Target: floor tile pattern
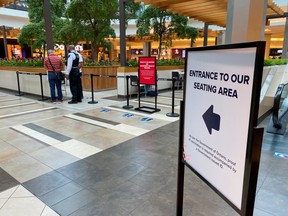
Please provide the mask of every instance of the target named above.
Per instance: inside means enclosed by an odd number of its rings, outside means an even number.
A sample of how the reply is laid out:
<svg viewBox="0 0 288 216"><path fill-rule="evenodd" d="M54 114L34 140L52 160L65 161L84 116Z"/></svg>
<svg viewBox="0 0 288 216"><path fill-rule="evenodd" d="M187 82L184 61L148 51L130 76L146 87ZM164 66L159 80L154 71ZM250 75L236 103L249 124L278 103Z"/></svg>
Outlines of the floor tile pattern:
<svg viewBox="0 0 288 216"><path fill-rule="evenodd" d="M18 185L12 188L11 188L0 194L0 215L3 216L38 216L58 216L58 214L56 213L27 190L22 186Z"/></svg>
<svg viewBox="0 0 288 216"><path fill-rule="evenodd" d="M168 216L176 215L177 163L179 128L178 117L167 117L167 113L171 113L171 92L164 92L160 94L158 100L161 111L151 114L144 113L133 109L127 110L122 108L126 101L122 100L112 100L117 91L96 92L98 103L93 105L86 103L91 99L86 91L82 104L70 105L65 102L61 104L51 104L46 101L40 102L32 98L24 97L17 97L0 90L0 210L0 216L34 216L55 215L86 216ZM265 133L263 142L254 213L255 216L286 216L288 211L288 191L286 185L288 178L288 161L274 156L275 152L288 154L287 139L287 133L283 136ZM184 206L184 215L238 216L235 211L191 171L186 168L185 175ZM182 97L183 91L176 91L175 106L175 113L179 112L179 103ZM146 105L153 107L155 98L151 97L144 97L140 99ZM131 103L135 109L138 105L138 99L131 99ZM269 117L260 126L264 127L268 126Z"/></svg>
<svg viewBox="0 0 288 216"><path fill-rule="evenodd" d="M48 136L53 137L53 138L63 142L66 141L70 140L71 138L55 132L51 130L44 128L38 125L31 123L27 123L29 124L24 124L23 126L39 132Z"/></svg>

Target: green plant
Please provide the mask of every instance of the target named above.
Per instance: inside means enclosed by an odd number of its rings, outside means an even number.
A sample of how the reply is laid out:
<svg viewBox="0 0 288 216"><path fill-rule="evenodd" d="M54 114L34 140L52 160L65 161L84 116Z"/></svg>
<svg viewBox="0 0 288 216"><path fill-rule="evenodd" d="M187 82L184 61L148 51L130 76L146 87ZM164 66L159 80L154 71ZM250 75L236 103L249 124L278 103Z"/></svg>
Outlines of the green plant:
<svg viewBox="0 0 288 216"><path fill-rule="evenodd" d="M175 37L183 39L187 38L191 39L191 45L198 36L198 31L196 28L188 26L188 17L179 15L171 13L171 12L150 6L148 6L138 17L136 21L137 33L141 38L151 35L154 41L158 41L158 50L159 50L157 58L160 59L160 56L162 49L172 46L172 41Z"/></svg>
<svg viewBox="0 0 288 216"><path fill-rule="evenodd" d="M0 66L10 66L27 67L42 67L44 66L43 62L43 58L38 58L40 59L14 59L12 60L0 59Z"/></svg>
<svg viewBox="0 0 288 216"><path fill-rule="evenodd" d="M178 60L172 59L168 59L166 60L160 60L156 61L156 65L159 66L174 66L183 65L185 64L185 60Z"/></svg>
<svg viewBox="0 0 288 216"><path fill-rule="evenodd" d="M76 1L72 1L67 8L65 13L67 18L71 20L71 25L77 26L77 34L85 40L91 42L92 60L94 61L98 61L97 54L98 56L98 47L105 47L106 42L105 38L115 38L116 36L114 29L112 27L112 21L117 19L117 14L119 6L119 2L116 0L78 0Z"/></svg>
<svg viewBox="0 0 288 216"><path fill-rule="evenodd" d="M185 64L185 60L179 60L169 59L166 59L162 60L157 60L156 63L157 66L174 66L183 65ZM138 67L138 61L134 59L130 59L132 60L129 60L126 64L127 67Z"/></svg>
<svg viewBox="0 0 288 216"><path fill-rule="evenodd" d="M279 65L283 65L287 64L288 60L288 59L265 59L264 62L264 66L268 66Z"/></svg>
<svg viewBox="0 0 288 216"><path fill-rule="evenodd" d="M29 67L44 67L44 63L43 65L44 60L43 58L33 59L29 58L31 59L16 59L10 60L4 59L0 59L0 66L10 66ZM185 65L185 60L164 59L166 60L157 60L156 63L157 66L172 66ZM106 61L102 62L88 61L84 61L84 66L109 66L118 65L118 61ZM283 65L287 64L288 63L288 59L265 59L264 62L264 66ZM129 67L138 67L138 61L134 59L130 59L132 60L127 61L126 66Z"/></svg>
<svg viewBox="0 0 288 216"><path fill-rule="evenodd" d="M105 61L101 62L91 61L84 61L84 66L111 66L116 65L119 63L115 61Z"/></svg>
<svg viewBox="0 0 288 216"><path fill-rule="evenodd" d="M138 67L138 61L134 59L130 59L132 60L128 60L128 63L127 61L126 66L131 67Z"/></svg>

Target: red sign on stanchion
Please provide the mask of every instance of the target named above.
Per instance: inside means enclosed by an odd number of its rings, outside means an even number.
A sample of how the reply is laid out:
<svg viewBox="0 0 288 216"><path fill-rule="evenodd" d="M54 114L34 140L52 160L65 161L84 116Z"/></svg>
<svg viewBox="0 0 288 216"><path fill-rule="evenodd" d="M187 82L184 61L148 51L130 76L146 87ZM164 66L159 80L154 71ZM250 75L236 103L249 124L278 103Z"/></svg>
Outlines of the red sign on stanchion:
<svg viewBox="0 0 288 216"><path fill-rule="evenodd" d="M139 57L139 83L142 84L155 85L156 81L156 57Z"/></svg>
<svg viewBox="0 0 288 216"><path fill-rule="evenodd" d="M157 108L157 86L156 63L156 57L139 57L138 64L138 75L139 79L138 86L138 95L140 91L140 85L146 85L144 86L145 90L145 96L146 94L146 87L148 87L150 85L155 85L155 90L156 94L155 99L155 106L154 108L145 106L140 106L140 95L138 98L139 107L134 109L137 110L138 110L151 113L156 112L161 110Z"/></svg>

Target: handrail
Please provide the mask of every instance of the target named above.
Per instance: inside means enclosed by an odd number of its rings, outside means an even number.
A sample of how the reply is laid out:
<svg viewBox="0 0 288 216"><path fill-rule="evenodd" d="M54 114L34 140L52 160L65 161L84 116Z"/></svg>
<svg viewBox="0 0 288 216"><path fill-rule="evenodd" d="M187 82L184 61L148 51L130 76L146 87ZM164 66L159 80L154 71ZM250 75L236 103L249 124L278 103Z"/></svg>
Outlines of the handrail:
<svg viewBox="0 0 288 216"><path fill-rule="evenodd" d="M282 128L281 119L287 112L288 110L288 83L284 83L286 84L279 84L279 85L276 92L274 97L273 114L272 118L273 120L273 127L280 129Z"/></svg>

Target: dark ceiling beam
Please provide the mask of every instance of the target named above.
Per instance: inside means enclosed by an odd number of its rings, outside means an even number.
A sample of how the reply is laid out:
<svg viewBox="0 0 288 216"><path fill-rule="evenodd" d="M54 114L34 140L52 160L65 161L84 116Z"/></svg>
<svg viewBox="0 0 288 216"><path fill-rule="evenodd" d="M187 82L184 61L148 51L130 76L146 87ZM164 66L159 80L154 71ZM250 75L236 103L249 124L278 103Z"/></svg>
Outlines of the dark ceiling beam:
<svg viewBox="0 0 288 216"><path fill-rule="evenodd" d="M288 12L286 12L282 15L275 14L273 15L268 15L267 14L266 19L273 19L280 18L284 18L288 17Z"/></svg>

